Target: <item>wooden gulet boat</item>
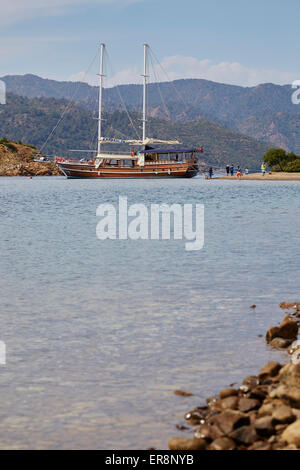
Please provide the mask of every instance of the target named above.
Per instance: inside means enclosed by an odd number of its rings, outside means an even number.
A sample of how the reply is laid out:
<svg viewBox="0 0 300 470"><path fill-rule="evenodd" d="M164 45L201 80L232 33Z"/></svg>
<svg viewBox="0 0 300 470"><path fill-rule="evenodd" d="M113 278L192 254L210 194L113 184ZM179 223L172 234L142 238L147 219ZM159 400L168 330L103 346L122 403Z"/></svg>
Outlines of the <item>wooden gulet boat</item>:
<svg viewBox="0 0 300 470"><path fill-rule="evenodd" d="M144 63L143 110L143 137L141 141L135 140L128 140L110 139L102 137L102 119L103 71L103 61L105 45L101 43L100 78L99 107L98 128L98 142L97 155L92 162L58 159L57 164L64 175L69 178L187 178L191 178L197 175L199 171L199 154L204 149L188 148L167 148L166 145L179 145L179 141L168 141L146 138L146 97L147 75L147 53L148 45L144 43ZM101 150L104 143L128 144L130 148L130 152L126 153L121 153L105 152ZM153 144L159 144L163 147L153 147ZM135 149L139 147L143 148L140 151Z"/></svg>

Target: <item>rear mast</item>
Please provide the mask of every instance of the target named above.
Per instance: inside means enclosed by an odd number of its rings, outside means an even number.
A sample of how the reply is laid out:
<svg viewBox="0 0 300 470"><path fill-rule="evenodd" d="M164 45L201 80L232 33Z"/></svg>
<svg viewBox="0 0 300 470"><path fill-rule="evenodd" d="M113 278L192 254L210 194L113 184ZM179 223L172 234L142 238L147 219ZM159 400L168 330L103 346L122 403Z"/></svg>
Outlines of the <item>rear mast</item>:
<svg viewBox="0 0 300 470"><path fill-rule="evenodd" d="M98 125L98 141L97 154L97 158L101 158L100 154L101 154L102 131L102 115L103 93L103 80L104 76L103 71L104 56L105 48L105 44L101 42L100 51L100 64L99 85L99 104Z"/></svg>
<svg viewBox="0 0 300 470"><path fill-rule="evenodd" d="M142 118L143 126L143 138L142 136L143 144L146 140L146 126L147 118L146 120L147 106L147 93L146 95L147 89L147 77L148 79L147 70L147 61L148 51L149 45L145 43L144 46L144 71L143 75L142 75L144 79L143 90L143 120Z"/></svg>

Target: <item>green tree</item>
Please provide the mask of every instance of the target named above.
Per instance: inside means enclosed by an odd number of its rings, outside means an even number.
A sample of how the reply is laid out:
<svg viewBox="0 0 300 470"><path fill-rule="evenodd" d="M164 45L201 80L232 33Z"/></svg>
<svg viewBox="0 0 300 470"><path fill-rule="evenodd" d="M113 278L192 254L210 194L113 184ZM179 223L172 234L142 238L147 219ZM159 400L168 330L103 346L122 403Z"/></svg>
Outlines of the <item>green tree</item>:
<svg viewBox="0 0 300 470"><path fill-rule="evenodd" d="M283 165L289 161L289 156L287 155L285 150L278 148L273 148L268 150L264 156L264 161L268 166L272 167L278 165L279 165L281 171L284 171L283 167L285 166Z"/></svg>

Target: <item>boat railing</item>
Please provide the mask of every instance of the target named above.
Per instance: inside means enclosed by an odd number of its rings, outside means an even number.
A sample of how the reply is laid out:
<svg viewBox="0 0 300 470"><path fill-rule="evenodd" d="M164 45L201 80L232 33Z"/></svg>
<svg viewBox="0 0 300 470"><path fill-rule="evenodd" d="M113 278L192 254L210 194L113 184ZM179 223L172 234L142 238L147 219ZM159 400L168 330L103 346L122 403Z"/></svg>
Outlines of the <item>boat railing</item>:
<svg viewBox="0 0 300 470"><path fill-rule="evenodd" d="M105 157L105 155L114 155L117 153L114 151L104 151L106 152L101 152L101 155L104 159ZM127 150L127 152L118 151L117 154L120 155L128 155L128 157L132 157L131 152L130 154Z"/></svg>
<svg viewBox="0 0 300 470"><path fill-rule="evenodd" d="M147 161L146 163L150 165L154 165L167 164L173 164L175 165L183 163L186 163L190 160L186 159L182 159L177 161L175 160L169 160L151 161Z"/></svg>

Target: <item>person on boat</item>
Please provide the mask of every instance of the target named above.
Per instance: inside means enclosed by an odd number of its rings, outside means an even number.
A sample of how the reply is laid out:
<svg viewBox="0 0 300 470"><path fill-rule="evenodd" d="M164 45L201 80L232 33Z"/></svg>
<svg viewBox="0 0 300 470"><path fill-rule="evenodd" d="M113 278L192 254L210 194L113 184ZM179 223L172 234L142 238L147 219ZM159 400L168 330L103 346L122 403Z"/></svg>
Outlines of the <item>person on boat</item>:
<svg viewBox="0 0 300 470"><path fill-rule="evenodd" d="M227 176L229 176L230 172L230 166L228 165L227 164L226 169Z"/></svg>

